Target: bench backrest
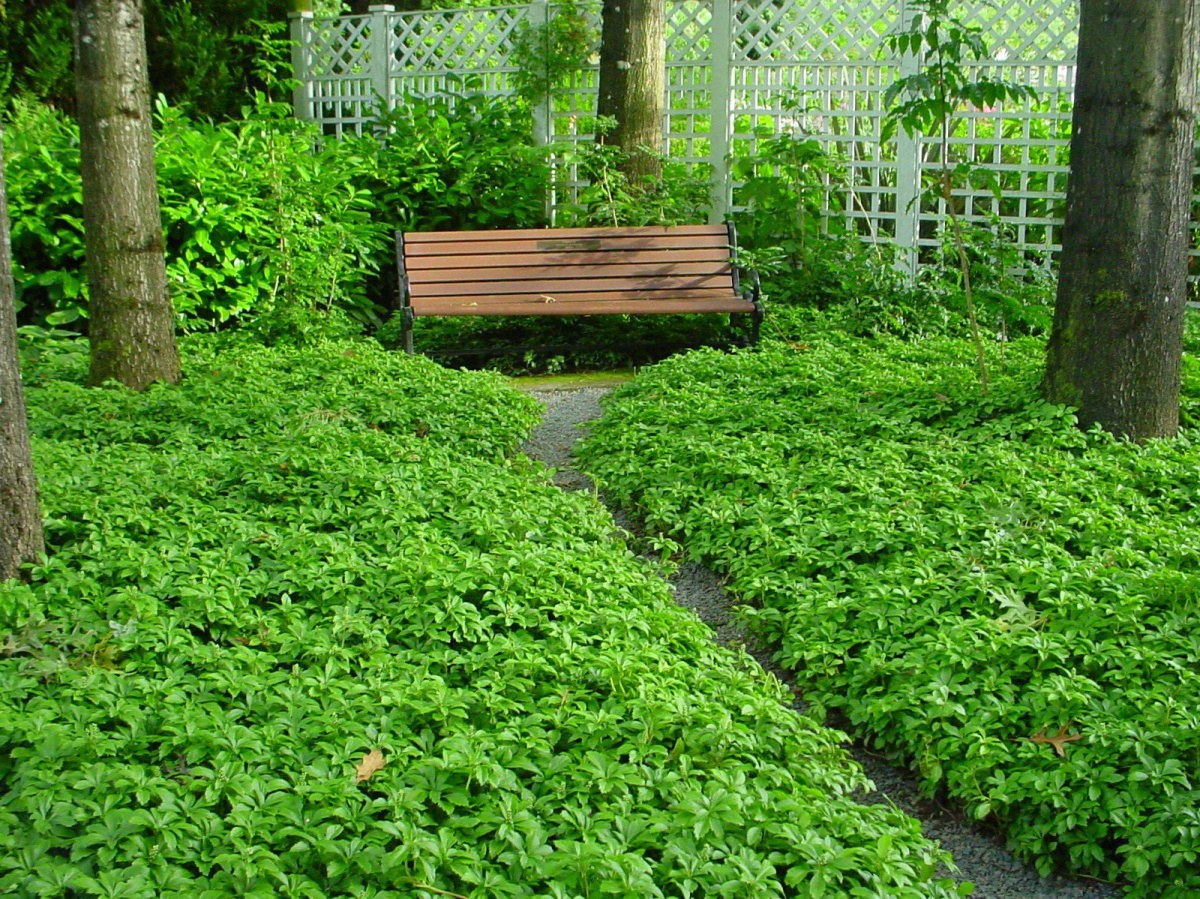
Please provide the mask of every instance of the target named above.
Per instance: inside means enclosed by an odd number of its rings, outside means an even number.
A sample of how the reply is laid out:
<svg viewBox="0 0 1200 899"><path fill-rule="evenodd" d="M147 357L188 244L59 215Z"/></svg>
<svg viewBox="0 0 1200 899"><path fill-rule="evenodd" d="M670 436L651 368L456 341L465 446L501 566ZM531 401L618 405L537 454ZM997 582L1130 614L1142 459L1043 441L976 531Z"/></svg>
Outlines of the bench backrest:
<svg viewBox="0 0 1200 899"><path fill-rule="evenodd" d="M549 315L645 312L750 311L754 304L740 296L737 269L731 262L732 235L725 225L691 225L668 227L595 228L541 230L408 233L397 237L405 300L416 316L482 315Z"/></svg>

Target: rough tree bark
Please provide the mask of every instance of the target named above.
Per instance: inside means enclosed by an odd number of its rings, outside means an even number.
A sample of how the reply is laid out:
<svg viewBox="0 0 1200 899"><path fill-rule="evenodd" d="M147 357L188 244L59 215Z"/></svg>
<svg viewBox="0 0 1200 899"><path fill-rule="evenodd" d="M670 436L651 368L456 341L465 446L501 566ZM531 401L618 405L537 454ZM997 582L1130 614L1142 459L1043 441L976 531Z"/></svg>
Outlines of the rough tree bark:
<svg viewBox="0 0 1200 899"><path fill-rule="evenodd" d="M1186 287L1186 270L1194 136L1198 0L1083 0L1066 212L1058 292L1043 387L1047 399L1078 407L1081 427L1099 424L1110 432L1137 440L1173 436L1177 429Z"/></svg>
<svg viewBox="0 0 1200 899"><path fill-rule="evenodd" d="M600 138L601 142L616 145L624 151L622 170L633 184L661 176L662 126L665 109L665 0L603 0L597 115L615 118L616 128Z"/></svg>
<svg viewBox="0 0 1200 899"><path fill-rule="evenodd" d="M43 535L30 448L22 384L19 368L16 332L15 295L11 264L11 246L3 155L3 126L0 122L0 579L8 579L17 575L22 564L36 560L43 549Z"/></svg>
<svg viewBox="0 0 1200 899"><path fill-rule="evenodd" d="M178 382L181 368L174 336L174 313L168 292L154 158L142 8L140 0L76 0L76 76L81 149L85 239L89 290L90 384L113 379L139 390L156 381Z"/></svg>

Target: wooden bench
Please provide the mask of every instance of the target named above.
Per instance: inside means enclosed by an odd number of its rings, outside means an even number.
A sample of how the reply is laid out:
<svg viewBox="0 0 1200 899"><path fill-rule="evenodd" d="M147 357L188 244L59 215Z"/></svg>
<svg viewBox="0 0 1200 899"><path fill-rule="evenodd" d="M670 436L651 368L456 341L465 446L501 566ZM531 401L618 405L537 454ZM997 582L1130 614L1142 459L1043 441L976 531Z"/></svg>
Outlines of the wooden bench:
<svg viewBox="0 0 1200 899"><path fill-rule="evenodd" d="M688 225L667 227L592 228L458 232L396 233L403 349L413 352L413 322L416 317L482 315L491 316L728 313L748 321L746 343L757 343L763 312L756 276L744 292L732 254L737 242L731 225Z"/></svg>

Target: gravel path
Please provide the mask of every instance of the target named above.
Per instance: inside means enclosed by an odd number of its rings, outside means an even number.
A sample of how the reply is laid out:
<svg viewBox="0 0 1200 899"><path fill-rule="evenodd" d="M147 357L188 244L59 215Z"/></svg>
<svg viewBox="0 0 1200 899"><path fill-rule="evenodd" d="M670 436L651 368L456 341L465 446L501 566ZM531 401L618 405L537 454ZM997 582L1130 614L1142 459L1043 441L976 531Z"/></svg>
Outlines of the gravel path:
<svg viewBox="0 0 1200 899"><path fill-rule="evenodd" d="M922 822L924 832L952 853L960 870L956 878L975 883L974 899L1109 899L1120 895L1120 891L1106 884L1058 877L1041 878L1033 867L1017 861L1005 850L1002 840L954 812L920 796L915 777L892 766L857 744L848 747L878 789L863 798L868 802L890 802ZM571 454L573 445L582 432L580 426L601 415L600 400L611 388L532 391L546 406L545 419L522 448L527 455L555 469L554 482L565 490L591 489L589 478L574 469ZM771 662L769 653L756 646L731 618L732 603L717 575L693 563L684 563L670 581L678 603L692 610L713 629L717 642L743 646L766 668L787 683L791 678ZM613 512L619 526L631 530L631 524L619 509Z"/></svg>

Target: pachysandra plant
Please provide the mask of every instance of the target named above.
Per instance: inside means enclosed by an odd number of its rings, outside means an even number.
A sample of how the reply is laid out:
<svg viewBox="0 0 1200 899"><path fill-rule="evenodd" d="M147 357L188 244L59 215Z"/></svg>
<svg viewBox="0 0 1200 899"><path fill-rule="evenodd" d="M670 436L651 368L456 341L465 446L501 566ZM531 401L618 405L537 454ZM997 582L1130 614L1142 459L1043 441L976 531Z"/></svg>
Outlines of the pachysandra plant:
<svg viewBox="0 0 1200 899"><path fill-rule="evenodd" d="M1188 537L1199 523L1193 497L1200 486L1200 450L1183 440L1138 447L1098 431L1080 433L1071 409L1046 403L1037 392L1045 345L1037 339L1014 339L986 397L981 396L969 366L974 350L966 340L878 341L825 333L744 356L700 351L648 369L614 395L583 446L582 463L606 494L685 547L688 555L727 575L752 627L771 645L814 708L835 710L864 738L912 763L930 793L945 791L975 817L993 817L1019 855L1046 873L1059 869L1127 885L1130 897L1183 899L1200 894L1200 836L1191 825L1200 799L1193 763L1200 750L1200 544ZM1184 419L1195 425L1200 395L1195 378L1185 378Z"/></svg>
<svg viewBox="0 0 1200 899"><path fill-rule="evenodd" d="M542 412L537 402L493 375L456 372L361 341L265 349L213 336L182 341L187 376L180 387L139 393L82 388L80 360L45 352L25 368L51 554L26 583L0 583L0 894L81 894L146 899L166 895L580 896L781 896L803 883L837 896L869 891L950 899L957 891L937 870L944 855L895 809L857 804L852 795L866 780L839 745L840 736L791 711L786 690L713 642L706 627L676 604L653 568L612 537L612 518L593 496L554 488L544 469L513 455Z"/></svg>

